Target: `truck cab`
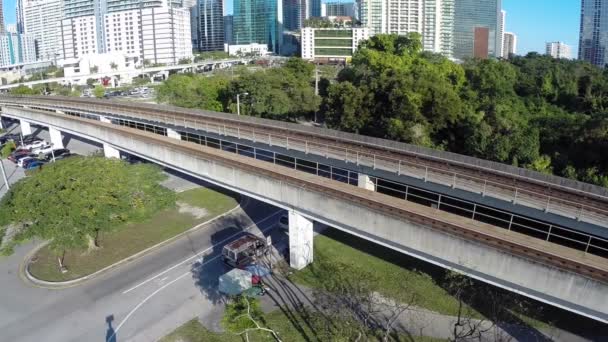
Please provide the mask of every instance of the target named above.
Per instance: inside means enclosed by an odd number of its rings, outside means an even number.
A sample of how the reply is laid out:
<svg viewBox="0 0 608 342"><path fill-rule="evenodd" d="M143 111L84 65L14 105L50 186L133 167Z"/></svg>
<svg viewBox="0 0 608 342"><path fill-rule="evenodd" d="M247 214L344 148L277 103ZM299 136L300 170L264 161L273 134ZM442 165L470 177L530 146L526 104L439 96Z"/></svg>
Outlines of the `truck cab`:
<svg viewBox="0 0 608 342"><path fill-rule="evenodd" d="M269 246L264 238L259 237L249 233L248 233L238 239L224 246L222 252L222 259L224 263L232 267L241 268L254 262L257 258L267 254L269 250Z"/></svg>

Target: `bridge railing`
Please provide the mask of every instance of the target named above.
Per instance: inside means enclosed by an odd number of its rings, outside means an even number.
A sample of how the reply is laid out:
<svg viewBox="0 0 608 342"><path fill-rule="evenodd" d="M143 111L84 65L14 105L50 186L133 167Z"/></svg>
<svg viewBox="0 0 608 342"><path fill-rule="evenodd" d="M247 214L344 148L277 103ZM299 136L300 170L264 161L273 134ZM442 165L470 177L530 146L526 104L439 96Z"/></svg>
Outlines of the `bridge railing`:
<svg viewBox="0 0 608 342"><path fill-rule="evenodd" d="M118 105L111 103L102 107L92 103L88 112L94 111L102 115L112 115L120 117L132 117L147 121L157 122L162 124L207 132L251 141L317 155L371 168L420 179L426 181L502 200L600 226L608 228L608 211L603 209L553 196L463 173L429 166L420 161L415 161L393 158L374 153L365 148L355 149L305 138L292 137L274 132L267 128L242 127L235 123L226 122L218 123L208 118L202 117L195 119L144 110L129 109L128 114ZM65 111L74 111L73 107L65 107ZM61 107L56 104L52 104L54 108Z"/></svg>

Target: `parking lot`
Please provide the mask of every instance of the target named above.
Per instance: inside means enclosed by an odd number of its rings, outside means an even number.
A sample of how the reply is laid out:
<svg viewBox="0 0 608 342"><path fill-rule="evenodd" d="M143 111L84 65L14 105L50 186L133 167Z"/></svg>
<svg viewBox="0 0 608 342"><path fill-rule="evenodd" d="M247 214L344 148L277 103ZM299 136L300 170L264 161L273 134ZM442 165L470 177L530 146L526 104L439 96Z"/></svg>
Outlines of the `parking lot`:
<svg viewBox="0 0 608 342"><path fill-rule="evenodd" d="M101 144L68 134L62 133L64 147L68 149L73 153L86 156L97 153L103 153L103 148ZM162 184L166 187L175 191L180 192L206 184L202 181L185 176L173 171L165 171L168 177ZM2 161L10 185L25 177L24 169L7 159L3 159ZM2 134L17 134L21 132L18 121L3 120L3 122L6 132ZM32 125L32 134L36 137L43 139L50 142L50 136L47 127L44 127ZM3 180L0 180L0 198L2 198L7 190Z"/></svg>

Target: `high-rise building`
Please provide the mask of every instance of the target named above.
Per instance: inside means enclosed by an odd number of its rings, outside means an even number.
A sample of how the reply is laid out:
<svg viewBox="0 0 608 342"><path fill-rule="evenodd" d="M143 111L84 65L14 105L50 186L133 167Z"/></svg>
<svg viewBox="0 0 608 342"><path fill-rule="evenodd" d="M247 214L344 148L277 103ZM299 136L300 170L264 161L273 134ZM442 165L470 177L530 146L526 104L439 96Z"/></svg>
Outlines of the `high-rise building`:
<svg viewBox="0 0 608 342"><path fill-rule="evenodd" d="M337 2L333 1L331 2L326 2L321 4L321 17L355 17L355 3L351 2L347 3L343 2Z"/></svg>
<svg viewBox="0 0 608 342"><path fill-rule="evenodd" d="M54 60L63 58L63 50L61 44L61 40L62 0L36 0L24 2L23 13L23 29L25 33L34 37L36 46L36 56L38 60Z"/></svg>
<svg viewBox="0 0 608 342"><path fill-rule="evenodd" d="M501 10L501 0L455 0L454 12L453 49L452 57L459 59L469 58L473 57L477 58L500 57L502 38L500 34Z"/></svg>
<svg viewBox="0 0 608 342"><path fill-rule="evenodd" d="M581 18L578 55L579 59L587 61L597 66L604 67L608 62L608 1L602 0L582 0L581 11Z"/></svg>
<svg viewBox="0 0 608 342"><path fill-rule="evenodd" d="M228 16L224 16L224 42L229 45L233 43L233 16L231 15L226 15Z"/></svg>
<svg viewBox="0 0 608 342"><path fill-rule="evenodd" d="M63 55L67 58L78 58L86 54L114 52L120 52L130 57L136 57L141 61L152 63L177 64L181 58L192 58L192 41L190 17L189 9L182 8L180 3L167 0L147 0L143 1L119 0L64 0L65 17L61 24ZM78 2L83 5L77 7Z"/></svg>
<svg viewBox="0 0 608 342"><path fill-rule="evenodd" d="M330 59L347 59L353 55L361 41L369 38L369 28L315 28L307 27L302 29L301 34L301 55L303 59L313 60Z"/></svg>
<svg viewBox="0 0 608 342"><path fill-rule="evenodd" d="M17 29L17 25L15 24L6 24L6 32L9 33L18 33Z"/></svg>
<svg viewBox="0 0 608 342"><path fill-rule="evenodd" d="M224 51L224 27L223 4L223 0L199 0L197 8L198 18L197 26L198 40L198 46L195 47L200 51Z"/></svg>
<svg viewBox="0 0 608 342"><path fill-rule="evenodd" d="M283 26L283 21L282 0L235 0L233 4L233 43L236 45L244 45L253 43L264 44L268 45L268 50L276 54L280 54L282 42Z"/></svg>
<svg viewBox="0 0 608 342"><path fill-rule="evenodd" d="M306 8L306 0L282 0L283 10L283 25L285 30L290 31L296 31L300 29L304 26L303 22L306 18L305 12Z"/></svg>
<svg viewBox="0 0 608 342"><path fill-rule="evenodd" d="M305 19L306 19L313 17L321 17L321 0L301 0L306 3Z"/></svg>
<svg viewBox="0 0 608 342"><path fill-rule="evenodd" d="M386 33L387 11L387 7L384 0L361 0L360 5L360 14L362 26L369 28L369 35L372 36L377 34Z"/></svg>
<svg viewBox="0 0 608 342"><path fill-rule="evenodd" d="M25 34L11 33L5 33L0 36L0 66L4 66L32 62L36 62L35 45L35 41L33 36Z"/></svg>
<svg viewBox="0 0 608 342"><path fill-rule="evenodd" d="M417 32L421 34L423 46L425 50L451 55L452 51L452 42L454 15L454 0L360 0L360 13L362 25L370 29L370 35L382 33L393 33L404 35L410 32Z"/></svg>
<svg viewBox="0 0 608 342"><path fill-rule="evenodd" d="M498 55L500 57L505 57L504 46L504 37L506 21L506 11L502 10L500 11L499 22L499 26L498 33L500 41L500 51Z"/></svg>
<svg viewBox="0 0 608 342"><path fill-rule="evenodd" d="M17 33L22 33L24 32L23 27L23 10L24 2L28 0L16 0L15 4L16 8L16 19Z"/></svg>
<svg viewBox="0 0 608 342"><path fill-rule="evenodd" d="M503 38L503 58L509 59L511 55L517 54L516 53L517 37L514 33L509 32L505 32Z"/></svg>
<svg viewBox="0 0 608 342"><path fill-rule="evenodd" d="M554 58L570 59L572 58L571 53L571 48L569 45L565 44L562 42L556 41L558 42L547 42L546 45L546 54L551 56Z"/></svg>
<svg viewBox="0 0 608 342"><path fill-rule="evenodd" d="M3 11L3 6L1 2L0 4L0 33L4 33L6 32L5 27Z"/></svg>

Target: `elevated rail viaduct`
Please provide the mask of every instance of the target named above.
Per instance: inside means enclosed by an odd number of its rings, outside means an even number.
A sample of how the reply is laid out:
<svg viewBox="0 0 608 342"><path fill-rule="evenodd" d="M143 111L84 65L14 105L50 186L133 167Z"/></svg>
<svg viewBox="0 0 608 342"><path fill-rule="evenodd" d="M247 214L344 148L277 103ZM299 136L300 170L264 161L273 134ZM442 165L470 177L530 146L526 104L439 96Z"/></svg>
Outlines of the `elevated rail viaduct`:
<svg viewBox="0 0 608 342"><path fill-rule="evenodd" d="M291 264L296 268L305 267L312 259L312 222L318 221L441 266L601 321L608 322L608 264L605 235L606 226L607 190L599 187L477 159L323 129L224 114L117 102L48 97L0 97L1 116L20 120L26 133L29 124L48 126L53 140L60 141L62 131L102 143L107 156L118 156L118 151L127 152L289 210Z"/></svg>

